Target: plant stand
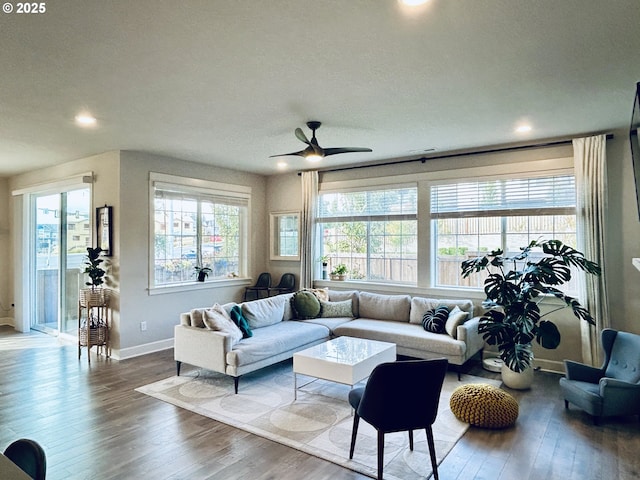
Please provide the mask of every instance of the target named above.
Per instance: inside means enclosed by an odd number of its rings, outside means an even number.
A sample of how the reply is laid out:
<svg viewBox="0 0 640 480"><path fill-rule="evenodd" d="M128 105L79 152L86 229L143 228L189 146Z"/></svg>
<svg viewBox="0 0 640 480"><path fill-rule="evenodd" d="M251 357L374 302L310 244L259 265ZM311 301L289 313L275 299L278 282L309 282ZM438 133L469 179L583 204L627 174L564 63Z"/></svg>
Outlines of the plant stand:
<svg viewBox="0 0 640 480"><path fill-rule="evenodd" d="M103 350L108 359L110 356L110 345L109 341L110 325L110 313L109 304L110 294L109 290L100 288L95 290L87 289L80 290L78 312L78 358L81 359L81 350L83 346L87 346L87 355L89 364L91 357L90 353L91 347L96 346L98 354L102 354Z"/></svg>

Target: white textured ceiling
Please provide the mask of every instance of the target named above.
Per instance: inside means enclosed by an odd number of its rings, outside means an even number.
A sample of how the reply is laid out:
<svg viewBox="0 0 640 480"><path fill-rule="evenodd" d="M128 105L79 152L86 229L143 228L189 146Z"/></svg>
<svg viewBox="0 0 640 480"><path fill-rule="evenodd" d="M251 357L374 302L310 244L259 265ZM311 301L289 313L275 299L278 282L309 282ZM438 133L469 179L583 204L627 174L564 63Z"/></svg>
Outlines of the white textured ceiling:
<svg viewBox="0 0 640 480"><path fill-rule="evenodd" d="M111 150L142 150L200 162L268 174L277 172L276 160L268 156L303 149L292 131L310 119L324 122L317 136L323 147L371 147L374 153L343 154L325 158L322 167L414 156L433 147L438 153L613 130L629 125L635 84L640 78L640 1L634 0L434 0L413 15L393 0L47 0L45 14L0 14L0 176L6 176ZM73 123L74 116L84 109L98 117L98 127L82 130ZM310 168L301 157L286 157L292 170ZM517 123L530 122L534 129L526 135L513 133Z"/></svg>

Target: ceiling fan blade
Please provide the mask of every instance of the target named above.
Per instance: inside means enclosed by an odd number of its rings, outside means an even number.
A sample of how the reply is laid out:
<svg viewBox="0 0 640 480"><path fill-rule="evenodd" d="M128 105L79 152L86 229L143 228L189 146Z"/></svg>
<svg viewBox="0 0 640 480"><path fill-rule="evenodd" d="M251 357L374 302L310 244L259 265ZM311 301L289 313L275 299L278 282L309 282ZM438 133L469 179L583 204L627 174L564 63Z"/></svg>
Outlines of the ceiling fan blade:
<svg viewBox="0 0 640 480"><path fill-rule="evenodd" d="M308 139L304 133L301 128L296 128L295 131L295 135L299 140L308 145L311 145L311 143Z"/></svg>
<svg viewBox="0 0 640 480"><path fill-rule="evenodd" d="M328 148L324 149L324 156L346 153L368 152L372 152L372 149L368 148L352 147L342 147L338 148Z"/></svg>
<svg viewBox="0 0 640 480"><path fill-rule="evenodd" d="M307 149L304 150L296 152L282 154L278 154L269 156L269 158L285 156L304 156L307 151Z"/></svg>

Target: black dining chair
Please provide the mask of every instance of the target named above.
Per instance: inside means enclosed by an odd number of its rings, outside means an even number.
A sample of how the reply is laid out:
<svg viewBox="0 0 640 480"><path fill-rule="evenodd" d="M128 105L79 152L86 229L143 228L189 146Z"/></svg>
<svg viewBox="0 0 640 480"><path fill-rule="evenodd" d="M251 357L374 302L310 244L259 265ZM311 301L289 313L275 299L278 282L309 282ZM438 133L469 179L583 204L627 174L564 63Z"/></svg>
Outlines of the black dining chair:
<svg viewBox="0 0 640 480"><path fill-rule="evenodd" d="M36 441L28 439L20 439L13 442L5 449L4 454L7 457L34 480L45 480L46 472L46 458L44 450Z"/></svg>
<svg viewBox="0 0 640 480"><path fill-rule="evenodd" d="M436 418L440 395L448 364L447 359L435 359L431 360L413 360L384 363L375 367L365 386L351 390L349 394L349 403L355 409L349 458L353 457L360 417L377 429L378 457L378 480L383 479L384 439L385 433L408 431L410 451L414 447L413 430L425 429L428 443L434 479L438 480L437 466L432 426Z"/></svg>
<svg viewBox="0 0 640 480"><path fill-rule="evenodd" d="M272 281L271 274L267 272L264 272L259 275L255 285L251 286L245 288L244 297L244 301L247 301L247 297L249 292L254 293L256 299L260 298L261 291L262 293L263 291L266 297L268 295L268 291L271 286Z"/></svg>
<svg viewBox="0 0 640 480"><path fill-rule="evenodd" d="M280 294L293 292L295 285L295 275L291 273L284 273L279 282L276 286L268 288L268 296L271 296L274 291L276 295Z"/></svg>

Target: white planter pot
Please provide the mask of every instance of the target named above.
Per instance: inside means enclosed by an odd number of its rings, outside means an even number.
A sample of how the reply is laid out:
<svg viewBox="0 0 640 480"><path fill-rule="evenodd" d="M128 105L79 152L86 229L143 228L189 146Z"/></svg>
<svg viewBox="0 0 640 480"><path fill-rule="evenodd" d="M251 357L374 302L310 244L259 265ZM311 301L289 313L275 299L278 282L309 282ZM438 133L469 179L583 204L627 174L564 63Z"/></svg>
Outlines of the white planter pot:
<svg viewBox="0 0 640 480"><path fill-rule="evenodd" d="M505 386L517 390L525 390L531 388L533 381L533 375L534 371L533 368L529 368L522 372L514 372L505 365L503 365L501 369L502 380Z"/></svg>

